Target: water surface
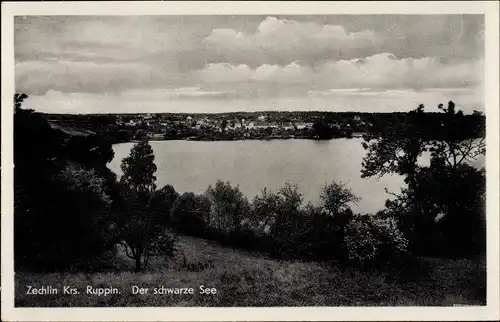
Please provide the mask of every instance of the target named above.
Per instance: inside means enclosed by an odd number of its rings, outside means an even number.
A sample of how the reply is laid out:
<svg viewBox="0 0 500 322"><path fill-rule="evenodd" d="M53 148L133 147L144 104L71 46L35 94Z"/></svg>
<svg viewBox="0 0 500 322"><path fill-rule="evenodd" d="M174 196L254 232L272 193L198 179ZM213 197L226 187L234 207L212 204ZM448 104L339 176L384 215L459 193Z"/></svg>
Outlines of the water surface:
<svg viewBox="0 0 500 322"><path fill-rule="evenodd" d="M256 140L238 141L216 141L210 142L188 141L150 141L155 154L157 184L159 188L170 183L179 193L188 192L203 193L209 185L214 185L217 180L229 181L234 185L238 185L244 194L250 199L261 192L264 187L275 191L288 182L297 184L306 201L318 202L320 188L333 180L341 181L362 199L352 208L359 212L374 212L383 208L387 195L383 189L387 188L391 191L398 192L403 183L402 178L396 175L379 178L360 178L361 162L365 152L361 145L361 139L337 139L325 141L299 140L282 140L260 141ZM122 172L120 168L121 160L128 155L133 143L114 144L115 157L108 167L120 176Z"/></svg>
<svg viewBox="0 0 500 322"><path fill-rule="evenodd" d="M361 146L362 139L336 139L325 141L301 140L279 140L261 141L257 140L200 142L200 141L150 141L155 154L157 184L158 188L170 183L179 193L188 192L203 193L209 185L214 185L217 180L229 181L234 185L238 185L244 194L250 199L261 192L264 187L276 191L287 182L297 184L306 201L318 202L320 188L333 180L345 183L361 200L353 208L356 212L373 213L383 208L385 201L388 197L385 188L392 192L399 192L403 184L403 177L395 175L388 175L381 178L360 178L361 163L366 151ZM128 155L133 143L114 144L115 159L107 166L118 175L122 174L120 167L121 160Z"/></svg>

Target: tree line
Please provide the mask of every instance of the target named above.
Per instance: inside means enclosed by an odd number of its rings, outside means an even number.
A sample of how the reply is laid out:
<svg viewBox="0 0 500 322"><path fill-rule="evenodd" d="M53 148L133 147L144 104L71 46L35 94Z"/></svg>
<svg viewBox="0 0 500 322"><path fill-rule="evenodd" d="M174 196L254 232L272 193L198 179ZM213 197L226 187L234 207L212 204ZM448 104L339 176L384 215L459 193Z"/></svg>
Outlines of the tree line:
<svg viewBox="0 0 500 322"><path fill-rule="evenodd" d="M408 121L411 113L399 112L380 113L344 112L322 112L318 111L296 112L289 111L271 112L237 112L214 114L208 114L164 113L151 115L153 124L140 123L132 127L116 124L119 120L127 122L131 120L142 120L141 114L85 114L77 115L55 114L45 114L49 119L60 124L95 131L100 137L105 137L115 143L126 142L138 139L138 134L147 133L164 134L165 139L183 139L191 137L195 137L200 140L224 140L243 139L243 133L233 133L229 132L217 133L207 129L201 130L194 129L190 124L186 124L186 117L196 115L196 118L207 118L224 122L228 120L256 120L260 115L265 116L267 121L276 123L289 122L305 122L314 124L312 129L308 129L285 131L278 131L274 136L288 136L292 135L298 138L315 139L350 138L353 133L371 133L379 131L382 127L395 127ZM477 138L484 137L485 121L484 115L477 111L467 115L458 110L463 128L477 129L469 134ZM446 114L438 112L426 112L424 117L428 128L427 135L435 135L434 139L440 139L438 136L441 123L446 120ZM250 138L260 139L273 136L273 129L270 127L262 129L252 129L249 134ZM160 124L160 120L169 123L179 123L178 125L165 127Z"/></svg>
<svg viewBox="0 0 500 322"><path fill-rule="evenodd" d="M476 128L463 124L464 117L451 102L445 107L441 106L443 122L431 130L425 120L424 106L420 106L405 117L407 121L380 127L364 137L365 156L361 175L366 177L396 173L405 177L406 186L386 201L386 209L375 214L355 214L350 207L359 200L343 183L331 182L320 191L320 204L305 203L297 186L288 184L277 191L264 191L249 201L236 186L219 181L201 194L188 193L178 194L172 186L156 187L154 153L146 138L134 145L129 156L122 160L123 176L118 179L105 165L114 158L111 142L99 136L68 136L51 128L43 115L20 108L27 95L17 94L15 98L14 133L15 191L14 226L15 269L51 271L64 270L103 269L119 248L133 261L135 272L147 268L151 258L161 257L167 260L178 253L176 234L186 234L210 239L225 245L261 252L277 258L326 261L333 260L364 267L403 263L416 256L468 256L485 253L485 169L476 169L465 162L485 154L484 142L477 136L482 131L480 121ZM421 166L417 159L425 152L431 153L430 165Z"/></svg>

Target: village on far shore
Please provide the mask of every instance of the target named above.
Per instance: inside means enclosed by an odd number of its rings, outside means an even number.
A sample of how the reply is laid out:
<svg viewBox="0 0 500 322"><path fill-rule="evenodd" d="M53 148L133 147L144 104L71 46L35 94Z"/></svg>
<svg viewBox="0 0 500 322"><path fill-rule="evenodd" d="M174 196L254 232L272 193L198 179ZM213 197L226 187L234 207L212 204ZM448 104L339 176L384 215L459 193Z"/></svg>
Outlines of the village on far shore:
<svg viewBox="0 0 500 322"><path fill-rule="evenodd" d="M152 141L175 140L214 141L246 140L297 139L325 140L339 138L359 138L366 134L376 132L395 124L404 124L411 113L399 112L373 113L351 112L322 112L312 111L284 112L271 111L267 112L239 112L211 114L207 113L202 114L172 113L110 114L81 114L77 115L63 114L44 114L51 127L72 136L85 136L97 134L110 140L115 143L136 141L146 137ZM446 115L442 113L432 112L425 112L426 124L438 130ZM467 124L485 124L484 114L479 111L474 110L472 114L464 114Z"/></svg>
<svg viewBox="0 0 500 322"><path fill-rule="evenodd" d="M115 137L118 141L129 140L133 141L145 136L152 140L197 140L210 141L221 140L266 139L317 139L361 137L373 124L372 115L367 113L336 113L314 112L251 112L247 113L242 112L238 113L206 114L188 114L172 113L154 114L150 113L138 114L70 115L48 115L48 120L52 127L66 132L73 135L86 135L103 131L96 129L96 125L107 123L106 132L113 132ZM96 119L103 122L95 122Z"/></svg>

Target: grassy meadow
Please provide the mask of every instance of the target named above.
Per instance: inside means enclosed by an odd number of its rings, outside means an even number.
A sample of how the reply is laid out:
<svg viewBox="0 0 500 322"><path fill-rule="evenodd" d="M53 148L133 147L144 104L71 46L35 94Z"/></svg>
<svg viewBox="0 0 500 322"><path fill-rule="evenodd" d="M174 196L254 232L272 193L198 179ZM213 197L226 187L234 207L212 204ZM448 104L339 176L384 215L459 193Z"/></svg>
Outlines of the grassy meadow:
<svg viewBox="0 0 500 322"><path fill-rule="evenodd" d="M15 304L20 307L120 307L217 306L222 307L269 306L429 306L486 305L486 270L483 261L420 258L426 274L409 273L403 277L395 278L390 272L367 272L333 263L319 263L277 260L266 258L261 255L216 245L203 239L180 236L180 250L185 254L170 262L158 260L151 263L151 269L141 273L131 273L133 262L122 255L114 260L115 269L111 272L89 273L63 273L43 274L19 272L15 276ZM116 287L121 293L105 296L84 294L87 286L100 287ZM152 288L163 286L167 288L194 288L194 294L152 294ZM59 295L26 295L28 286L36 287L49 286L59 289ZM150 294L131 294L133 285L150 288ZM76 287L81 294L72 295L61 294L64 286ZM218 290L216 294L199 294L200 285Z"/></svg>

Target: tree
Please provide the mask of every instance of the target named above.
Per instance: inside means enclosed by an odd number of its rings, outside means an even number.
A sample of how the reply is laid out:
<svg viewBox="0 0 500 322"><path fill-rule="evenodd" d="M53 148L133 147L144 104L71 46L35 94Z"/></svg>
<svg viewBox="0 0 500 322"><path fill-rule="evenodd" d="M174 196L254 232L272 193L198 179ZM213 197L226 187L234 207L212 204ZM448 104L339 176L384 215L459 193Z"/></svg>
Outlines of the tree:
<svg viewBox="0 0 500 322"><path fill-rule="evenodd" d="M477 169L466 164L461 164L457 166L448 165L444 163L438 164L434 162L428 167L422 168L418 175L418 184L415 190L410 208L418 217L419 221L413 221L417 226L413 226L413 231L421 235L434 230L440 234L442 251L449 255L469 255L475 253L480 253L485 250L486 236L485 226L486 216L485 206L486 186L486 178L484 169ZM422 248L421 244L416 246Z"/></svg>
<svg viewBox="0 0 500 322"><path fill-rule="evenodd" d="M84 164L93 167L101 165L105 165L113 160L114 154L111 143L100 136L96 135L92 135L90 136L75 136L71 137L65 146L65 153L73 160Z"/></svg>
<svg viewBox="0 0 500 322"><path fill-rule="evenodd" d="M354 216L349 204L357 202L360 199L353 195L350 189L346 188L345 185L339 182L334 182L324 186L320 193L321 204L317 207L311 205L305 206L306 218L304 218L305 224L302 229L303 241L300 246L303 250L303 253L317 259L343 259L347 256L344 245L345 229L346 226Z"/></svg>
<svg viewBox="0 0 500 322"><path fill-rule="evenodd" d="M222 133L224 133L226 129L227 125L227 120L225 119L224 118L221 122L221 127Z"/></svg>
<svg viewBox="0 0 500 322"><path fill-rule="evenodd" d="M93 169L77 164L71 164L66 166L56 178L59 184L59 200L57 208L63 213L72 212L71 216L65 215L54 219L59 222L53 222L53 231L58 231L58 235L68 235L57 243L60 248L64 250L63 256L77 260L74 264L84 265L96 258L104 252L111 249L114 243L114 235L109 229L112 219L110 213L111 197L107 194L106 180Z"/></svg>
<svg viewBox="0 0 500 322"><path fill-rule="evenodd" d="M362 172L361 177L381 176L392 173L396 173L405 177L405 182L411 186L414 184L414 178L417 167L417 162L418 158L425 150L425 139L422 135L422 131L426 131L423 125L425 123L424 112L424 106L420 105L417 109L408 113L402 123L397 120L375 127L368 133L363 136L363 147L367 152L362 162Z"/></svg>
<svg viewBox="0 0 500 322"><path fill-rule="evenodd" d="M451 100L445 109L441 103L438 108L445 113L437 114L438 118L433 118L430 114L425 112L422 104L415 110L411 111L401 120L389 120L383 124L374 127L370 133L364 135L362 144L367 153L363 159L362 177L381 176L387 174L394 173L404 176L407 184L411 187L415 182L414 177L419 166L417 162L418 158L423 152L430 151L432 158L439 158L454 167L467 161L474 160L485 153L484 132L485 134L484 119L479 114L466 116L460 111L455 111L455 105Z"/></svg>
<svg viewBox="0 0 500 322"><path fill-rule="evenodd" d="M279 195L273 192L269 192L267 189L263 189L261 195L258 195L253 198L251 208L251 214L250 218L248 218L250 226L255 228L267 234L275 219L278 214L279 209L281 201L281 199Z"/></svg>
<svg viewBox="0 0 500 322"><path fill-rule="evenodd" d="M344 184L340 182L332 182L332 183L323 187L320 193L320 197L322 206L326 211L329 215L333 216L337 214L342 214L350 211L349 204L358 202L361 199L354 195L350 189L346 188Z"/></svg>
<svg viewBox="0 0 500 322"><path fill-rule="evenodd" d="M67 134L53 129L44 115L21 107L22 102L29 97L24 94L16 94L14 98L14 186L14 236L15 260L16 268L23 266L33 270L65 270L90 261L104 252L109 245L106 230L109 218L108 214L110 199L103 176L95 169L102 164L98 162L91 162L87 165L70 158L65 145L69 138ZM80 155L83 159L92 160L93 156L88 154L89 150L83 149Z"/></svg>
<svg viewBox="0 0 500 322"><path fill-rule="evenodd" d="M118 220L119 237L118 242L123 248L126 254L129 258L134 260L135 266L135 272L139 272L144 268L148 267L150 258L155 257L161 257L172 258L177 251L176 246L177 241L175 237L167 233L165 227L157 222L152 215L145 208L145 207L133 193L132 191L127 191L123 197L126 198L127 209Z"/></svg>
<svg viewBox="0 0 500 322"><path fill-rule="evenodd" d="M174 202L178 199L179 195L171 185L165 185L164 187L156 191L150 199L148 205L148 211L154 215L157 219L160 224L167 226L170 222L170 215Z"/></svg>
<svg viewBox="0 0 500 322"><path fill-rule="evenodd" d="M147 138L147 134L145 130L141 128L140 128L135 131L134 138L136 140L145 140L143 139ZM140 125L136 126L139 127L140 127Z"/></svg>
<svg viewBox="0 0 500 322"><path fill-rule="evenodd" d="M444 114L444 118L441 122L440 132L438 129L439 139L431 142L432 146L430 149L433 158L440 158L449 166L454 168L466 162L474 161L485 154L485 130L484 117L480 114L476 113L468 118L464 117L462 111L455 111L455 105L451 100L445 109L441 103L438 107Z"/></svg>
<svg viewBox="0 0 500 322"><path fill-rule="evenodd" d="M123 247L128 257L135 261L135 272L147 267L151 257L165 256L170 257L174 256L176 242L175 238L167 234L163 225L156 214L159 206L157 202L161 191L155 196L155 174L156 168L153 151L147 139L143 139L133 147L129 156L123 159L121 167L124 174L121 179L121 207L117 210L120 214L117 219L120 233L120 243Z"/></svg>
<svg viewBox="0 0 500 322"><path fill-rule="evenodd" d="M207 222L210 211L211 204L207 197L202 195L196 195L192 193L184 193L176 199L171 210L171 217L170 219L173 226L181 231L197 236L203 236L207 230Z"/></svg>
<svg viewBox="0 0 500 322"><path fill-rule="evenodd" d="M293 257L298 256L297 250L303 242L303 238L306 225L306 215L302 208L303 198L296 185L286 183L277 193L269 192L264 189L261 196L256 196L252 203L251 220L255 221L258 229L262 231L263 235L269 236L272 241L272 249L267 249L276 256L287 257Z"/></svg>
<svg viewBox="0 0 500 322"><path fill-rule="evenodd" d="M122 160L121 168L123 172L121 180L126 186L137 194L138 198L142 199L143 201L149 199L156 188L155 182L156 178L155 173L157 168L154 162L154 154L147 138L144 138L132 148L130 155Z"/></svg>
<svg viewBox="0 0 500 322"><path fill-rule="evenodd" d="M320 139L328 139L332 138L333 132L332 128L323 120L319 120L315 121L312 128L313 134L313 135L318 137Z"/></svg>
<svg viewBox="0 0 500 322"><path fill-rule="evenodd" d="M15 93L14 98L14 111L15 113L21 110L22 102L28 98L28 95L24 93ZM32 113L32 110L31 111Z"/></svg>
<svg viewBox="0 0 500 322"><path fill-rule="evenodd" d="M216 183L215 187L209 186L205 193L206 197L211 201L211 208L208 225L218 233L228 234L232 232L237 231L241 228L241 221L248 216L249 208L249 204L247 199L237 187L232 187L229 182L225 183L219 180Z"/></svg>
<svg viewBox="0 0 500 322"><path fill-rule="evenodd" d="M368 151L363 161L362 177L394 173L404 176L407 185L395 199L386 201L386 210L383 215L398 218L414 249L425 252L437 249L445 244L452 245L446 252L465 252L468 247L463 241L473 239L484 240L482 222L472 218L481 218L481 203L484 186L480 188L481 171L471 167L465 163L485 154L484 137L484 118L477 113L473 115L465 115L460 111L456 111L454 102L450 101L445 109L441 103L438 107L443 113L435 114L424 113L423 104L416 110L406 114L403 122L393 121L380 126L364 137L363 147ZM417 162L420 155L430 150L430 166L423 166ZM451 233L453 231L463 232L459 237ZM463 188L472 186L474 189ZM452 187L462 187L457 190Z"/></svg>

